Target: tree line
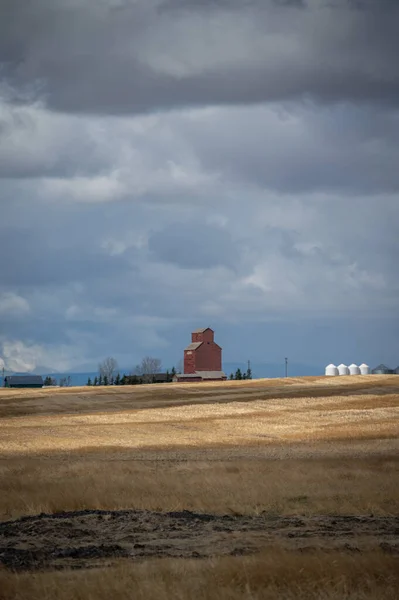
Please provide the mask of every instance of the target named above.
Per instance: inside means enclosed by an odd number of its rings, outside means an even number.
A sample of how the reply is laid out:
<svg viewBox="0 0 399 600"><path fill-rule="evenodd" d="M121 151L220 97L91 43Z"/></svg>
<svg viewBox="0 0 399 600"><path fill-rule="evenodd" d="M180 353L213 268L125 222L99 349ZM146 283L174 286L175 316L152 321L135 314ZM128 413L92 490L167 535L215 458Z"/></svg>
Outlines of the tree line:
<svg viewBox="0 0 399 600"><path fill-rule="evenodd" d="M231 373L229 379L232 380L247 380L252 379L252 371L250 367L245 371L243 373L239 367L236 371L235 374Z"/></svg>
<svg viewBox="0 0 399 600"><path fill-rule="evenodd" d="M55 386L59 385L61 387L69 387L71 384L71 376L67 375L69 376L61 377L58 383L55 378L48 376L44 379L44 386Z"/></svg>
<svg viewBox="0 0 399 600"><path fill-rule="evenodd" d="M117 361L113 357L109 357L99 364L98 369L98 376L95 376L93 380L89 377L87 383L88 386L128 385L136 385L150 383L156 383L156 379L155 375L160 373L162 368L162 364L160 359L147 356L142 359L141 363L134 368L130 374L121 374L119 370ZM166 371L165 376L166 382L171 382L177 371L174 366L172 369Z"/></svg>
<svg viewBox="0 0 399 600"><path fill-rule="evenodd" d="M128 374L121 374L116 360L112 357L108 357L98 365L98 375L93 378L89 377L86 386L92 386L125 385L137 385L157 382L155 375L160 373L162 368L162 363L160 359L147 356ZM245 372L238 368L235 373L231 373L229 379L232 380L247 380L252 379L252 372L250 366ZM182 372L182 366L180 363L177 369L173 367L165 372L165 382L172 382L174 375ZM71 384L71 376L61 377L59 383L59 387L69 387ZM48 375L44 381L44 386L57 386L57 380Z"/></svg>

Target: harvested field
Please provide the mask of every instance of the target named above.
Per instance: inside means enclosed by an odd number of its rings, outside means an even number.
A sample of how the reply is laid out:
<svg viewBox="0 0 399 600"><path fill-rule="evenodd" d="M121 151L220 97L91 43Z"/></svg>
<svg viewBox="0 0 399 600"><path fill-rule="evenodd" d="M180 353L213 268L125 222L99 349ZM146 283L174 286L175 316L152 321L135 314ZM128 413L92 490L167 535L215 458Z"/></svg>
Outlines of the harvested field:
<svg viewBox="0 0 399 600"><path fill-rule="evenodd" d="M385 396L399 393L399 382L396 376L374 376L331 377L312 377L245 381L205 382L198 384L171 383L164 385L102 387L60 388L56 389L46 388L37 390L0 388L0 417L25 416L29 415L86 414L129 411L150 408L163 408L175 406L213 404L287 398L321 398L335 396Z"/></svg>
<svg viewBox="0 0 399 600"><path fill-rule="evenodd" d="M399 382L397 376L383 377L368 377L338 378L336 385L330 380L311 378L306 382L273 380L193 385L172 384L129 387L120 392L118 388L87 391L83 388L57 392L50 390L5 391L0 394L0 416L2 420L2 432L0 442L0 456L88 449L102 446L138 449L158 449L185 448L261 446L297 442L318 442L344 440L384 440L398 437L398 404Z"/></svg>
<svg viewBox="0 0 399 600"><path fill-rule="evenodd" d="M0 390L0 547L0 589L9 590L1 598L66 598L64 584L75 598L104 597L99 592L91 596L79 573L54 574L52 569L101 566L113 596L124 597L119 580L134 581L142 597L270 598L284 592L283 598L316 598L322 588L325 597L392 598L398 557L399 473L399 378L395 376L312 378L200 384L173 384L99 389L77 388L54 390ZM310 588L298 574L287 589L287 572L279 565L279 578L254 575L262 561L275 567L278 553L289 563L302 564L301 569L314 571L315 580L321 582L324 568L324 586ZM252 574L230 586L226 579L224 597L208 583L244 566ZM184 583L178 584L176 573L187 568L193 579L202 578L205 592L202 597L194 584L190 595ZM363 593L356 597L353 577L361 563L368 566L368 587L357 581ZM343 595L342 580L331 570L330 557L340 565L349 595ZM163 557L152 589L141 577L153 570ZM387 574L383 583L373 564ZM23 571L33 569L36 574L28 577Z"/></svg>

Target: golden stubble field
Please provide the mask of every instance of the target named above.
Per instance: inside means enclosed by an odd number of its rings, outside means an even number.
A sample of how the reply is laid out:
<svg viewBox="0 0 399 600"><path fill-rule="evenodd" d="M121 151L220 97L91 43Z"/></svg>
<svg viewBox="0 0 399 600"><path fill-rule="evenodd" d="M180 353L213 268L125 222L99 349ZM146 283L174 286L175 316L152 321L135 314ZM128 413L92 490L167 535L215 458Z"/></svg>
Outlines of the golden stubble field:
<svg viewBox="0 0 399 600"><path fill-rule="evenodd" d="M117 541L121 554L91 557L79 566L98 566L102 569L70 571L69 566L80 561L69 558L68 569L56 573L49 567L15 573L4 567L0 572L0 598L137 598L395 598L398 534L390 536L399 505L399 377L393 376L307 378L200 384L175 384L93 389L0 390L0 518L3 522L23 516L70 511L137 511L126 516L103 515L84 514L89 521L76 526L64 520L62 525L71 529L70 537L63 537L51 519L38 519L27 525L9 526L2 540L0 523L0 552L46 552L45 536L57 550L57 541L81 553L92 538ZM187 515L164 529L142 510L155 512L188 511L233 517L231 531L221 532L216 520L207 533L198 519L189 524ZM148 548L134 549L134 518L148 529ZM351 537L351 520L343 527L326 522L334 515L341 518L364 516L366 520ZM192 561L190 552L201 544L203 558ZM270 537L272 519L281 519ZM120 518L114 531L108 523Z"/></svg>

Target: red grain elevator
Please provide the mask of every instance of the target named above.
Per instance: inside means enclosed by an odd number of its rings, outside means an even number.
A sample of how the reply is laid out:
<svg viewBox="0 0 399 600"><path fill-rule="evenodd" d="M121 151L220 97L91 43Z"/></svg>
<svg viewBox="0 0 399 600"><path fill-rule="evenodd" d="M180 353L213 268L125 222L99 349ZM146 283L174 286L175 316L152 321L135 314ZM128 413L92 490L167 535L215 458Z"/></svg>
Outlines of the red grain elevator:
<svg viewBox="0 0 399 600"><path fill-rule="evenodd" d="M214 331L210 328L196 329L192 334L192 342L184 351L184 374L192 374L203 371L216 372L222 372L222 349L214 340Z"/></svg>

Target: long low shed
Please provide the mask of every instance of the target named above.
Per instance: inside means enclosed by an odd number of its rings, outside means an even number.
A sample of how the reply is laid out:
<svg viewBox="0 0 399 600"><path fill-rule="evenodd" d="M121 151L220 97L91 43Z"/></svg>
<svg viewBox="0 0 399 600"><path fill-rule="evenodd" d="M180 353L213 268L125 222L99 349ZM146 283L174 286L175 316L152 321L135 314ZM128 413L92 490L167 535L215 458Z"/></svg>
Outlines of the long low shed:
<svg viewBox="0 0 399 600"><path fill-rule="evenodd" d="M222 371L196 371L195 373L177 374L173 377L173 382L190 382L213 381L225 381L227 378L226 374Z"/></svg>
<svg viewBox="0 0 399 600"><path fill-rule="evenodd" d="M5 377L4 382L4 386L8 388L42 388L44 384L42 376L30 375L25 376L9 376Z"/></svg>

